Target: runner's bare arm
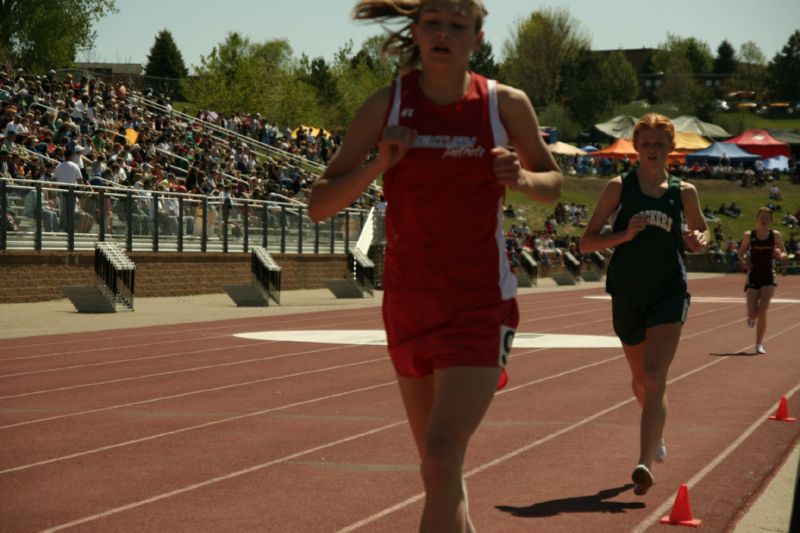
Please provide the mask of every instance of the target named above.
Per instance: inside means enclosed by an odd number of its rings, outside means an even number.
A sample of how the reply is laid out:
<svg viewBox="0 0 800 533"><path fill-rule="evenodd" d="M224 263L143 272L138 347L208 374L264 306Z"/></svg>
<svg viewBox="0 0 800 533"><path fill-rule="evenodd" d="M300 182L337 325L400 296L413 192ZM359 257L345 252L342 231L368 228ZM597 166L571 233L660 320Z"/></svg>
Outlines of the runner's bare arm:
<svg viewBox="0 0 800 533"><path fill-rule="evenodd" d="M562 173L539 133L539 124L533 107L525 93L509 86L498 84L497 88L500 117L507 131L510 143L514 148L514 153L505 147L496 147L492 152L495 157L495 173L499 181L511 189L519 191L534 200L547 203L555 202L560 196L563 179Z"/></svg>
<svg viewBox="0 0 800 533"><path fill-rule="evenodd" d="M710 237L710 233L700 205L699 196L694 185L686 182L681 182L681 198L688 231L684 233L684 240L687 246L691 251L696 252L700 251L708 244Z"/></svg>
<svg viewBox="0 0 800 533"><path fill-rule="evenodd" d="M609 181L603 191L596 207L580 241L580 248L583 253L588 253L616 246L633 239L647 224L647 215L641 215L632 216L626 229L620 232L601 234L603 227L618 208L622 189L622 176L617 176Z"/></svg>
<svg viewBox="0 0 800 533"><path fill-rule="evenodd" d="M352 204L377 176L383 173L405 155L406 150L413 140L414 133L407 128L397 127L384 128L382 119L385 115L391 99L391 87L384 87L368 98L357 112L340 147L323 174L314 184L310 193L308 212L310 218L316 222L333 215ZM369 151L378 146L378 156L369 163L364 163Z"/></svg>

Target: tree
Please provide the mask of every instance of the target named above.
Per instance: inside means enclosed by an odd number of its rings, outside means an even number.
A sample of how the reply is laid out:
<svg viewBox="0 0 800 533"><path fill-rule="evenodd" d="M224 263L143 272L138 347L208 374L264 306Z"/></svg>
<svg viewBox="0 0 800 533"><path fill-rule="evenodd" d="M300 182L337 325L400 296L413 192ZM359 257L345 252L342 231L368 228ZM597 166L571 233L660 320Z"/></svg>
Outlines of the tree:
<svg viewBox="0 0 800 533"><path fill-rule="evenodd" d="M338 50L334 56L334 63L332 68L340 98L334 109L329 107L325 114L330 120L329 125L331 129L345 128L351 121L355 113L367 97L380 88L390 83L397 73L397 61L393 58L380 59L380 51L384 36L377 35L366 39L358 53L353 54L353 44L350 40Z"/></svg>
<svg viewBox="0 0 800 533"><path fill-rule="evenodd" d="M727 40L723 40L717 49L717 55L714 60L713 67L713 72L717 74L731 74L736 71L737 63L735 51L733 47Z"/></svg>
<svg viewBox="0 0 800 533"><path fill-rule="evenodd" d="M797 99L800 95L800 30L796 30L790 37L780 53L776 54L769 66L769 74L771 94L774 98L783 99Z"/></svg>
<svg viewBox="0 0 800 533"><path fill-rule="evenodd" d="M499 72L499 68L494 59L492 46L490 42L484 40L481 46L472 56L469 63L469 69L490 79L496 79Z"/></svg>
<svg viewBox="0 0 800 533"><path fill-rule="evenodd" d="M189 75L181 54L170 32L165 29L156 36L154 44L150 51L144 73L148 78L156 78L148 80L148 85L173 97L179 95L180 84L179 80Z"/></svg>
<svg viewBox="0 0 800 533"><path fill-rule="evenodd" d="M528 18L518 22L510 38L504 45L505 60L501 68L503 78L509 83L523 90L536 105L540 106L555 102L557 98L563 64L573 61L581 51L590 48L590 39L580 27L580 23L571 16L568 10L561 8L534 11Z"/></svg>
<svg viewBox="0 0 800 533"><path fill-rule="evenodd" d="M96 36L92 28L93 23L109 13L117 12L114 0L0 0L0 60L5 60L33 72L43 72L51 68L67 67L74 61L79 51L91 49Z"/></svg>
<svg viewBox="0 0 800 533"><path fill-rule="evenodd" d="M674 65L673 56L679 56L686 60L689 71L693 74L706 73L711 71L713 66L713 58L709 46L704 42L693 37L683 38L668 33L666 42L659 45L658 50L654 55L653 59L653 63L657 71L665 72L670 65Z"/></svg>
<svg viewBox="0 0 800 533"><path fill-rule="evenodd" d="M628 102L638 96L639 86L636 71L621 51L615 51L608 55L583 50L575 61L565 64L562 70L562 84L560 91L571 117L584 127L596 123L600 117L604 116L617 104Z"/></svg>
<svg viewBox="0 0 800 533"><path fill-rule="evenodd" d="M202 108L218 111L228 114L235 112L251 113L260 112L269 117L277 115L286 104L285 98L281 93L292 80L289 64L291 57L291 47L285 39L272 40L259 44L252 44L249 40L234 32L228 34L225 41L213 49L208 56L201 57L201 65L196 68L196 76L182 85L188 98Z"/></svg>
<svg viewBox="0 0 800 533"><path fill-rule="evenodd" d="M691 63L686 56L679 54L670 54L667 58L667 63L663 65L663 77L662 84L657 93L660 100L666 102L670 102L676 105L680 108L688 109L692 106L693 99L695 92L694 74Z"/></svg>
<svg viewBox="0 0 800 533"><path fill-rule="evenodd" d="M766 87L766 76L767 74L765 57L759 46L754 41L747 41L741 45L739 53L739 62L734 77L734 83L737 90L751 91L759 95L763 94Z"/></svg>

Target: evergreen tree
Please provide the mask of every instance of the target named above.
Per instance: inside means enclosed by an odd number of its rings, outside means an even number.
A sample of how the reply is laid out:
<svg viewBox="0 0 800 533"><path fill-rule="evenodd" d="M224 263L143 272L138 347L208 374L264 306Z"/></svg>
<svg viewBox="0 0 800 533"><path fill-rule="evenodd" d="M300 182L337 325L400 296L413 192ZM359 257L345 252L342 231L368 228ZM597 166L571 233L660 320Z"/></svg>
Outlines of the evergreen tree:
<svg viewBox="0 0 800 533"><path fill-rule="evenodd" d="M182 56L170 32L164 28L157 36L148 56L148 61L143 74L150 79L147 85L161 93L165 93L173 97L180 96L180 80L188 75Z"/></svg>
<svg viewBox="0 0 800 533"><path fill-rule="evenodd" d="M769 66L770 80L770 87L772 98L794 100L800 98L800 30L796 30L790 37L780 53L776 54Z"/></svg>
<svg viewBox="0 0 800 533"><path fill-rule="evenodd" d="M731 44L727 40L723 40L717 49L717 55L714 60L713 68L713 72L717 74L731 74L736 71L737 63L735 50Z"/></svg>
<svg viewBox="0 0 800 533"><path fill-rule="evenodd" d="M481 46L472 56L469 63L469 69L490 79L495 79L498 75L499 69L494 59L492 45L486 40L484 40Z"/></svg>

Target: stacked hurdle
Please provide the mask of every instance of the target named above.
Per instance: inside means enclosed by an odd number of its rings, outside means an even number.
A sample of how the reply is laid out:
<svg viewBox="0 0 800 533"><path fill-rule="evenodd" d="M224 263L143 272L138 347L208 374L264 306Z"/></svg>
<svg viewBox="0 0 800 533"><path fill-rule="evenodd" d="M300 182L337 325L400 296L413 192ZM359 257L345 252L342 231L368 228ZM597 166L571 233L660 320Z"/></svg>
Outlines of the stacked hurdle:
<svg viewBox="0 0 800 533"><path fill-rule="evenodd" d="M95 243L94 268L98 283L90 286L76 286L60 287L63 293L68 297L79 312L86 313L108 313L115 312L120 309L133 311L134 301L135 279L135 265L115 243L102 241Z"/></svg>

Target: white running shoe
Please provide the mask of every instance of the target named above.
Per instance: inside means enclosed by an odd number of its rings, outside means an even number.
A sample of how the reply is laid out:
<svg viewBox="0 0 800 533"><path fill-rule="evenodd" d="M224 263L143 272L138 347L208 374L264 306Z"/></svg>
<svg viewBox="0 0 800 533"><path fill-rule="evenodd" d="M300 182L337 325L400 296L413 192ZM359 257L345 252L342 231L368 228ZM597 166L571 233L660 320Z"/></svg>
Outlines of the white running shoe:
<svg viewBox="0 0 800 533"><path fill-rule="evenodd" d="M631 477L634 483L634 494L641 496L647 493L654 483L654 479L648 468L644 464L639 464L634 470Z"/></svg>
<svg viewBox="0 0 800 533"><path fill-rule="evenodd" d="M753 328L755 325L757 320L749 318L748 317L747 324L749 328Z"/></svg>
<svg viewBox="0 0 800 533"><path fill-rule="evenodd" d="M762 344L756 344L755 349L757 354L766 354L767 352L763 346Z"/></svg>
<svg viewBox="0 0 800 533"><path fill-rule="evenodd" d="M665 444L664 438L661 438L653 460L659 464L663 463L667 455L667 450Z"/></svg>

